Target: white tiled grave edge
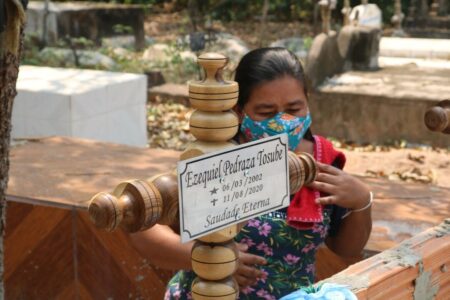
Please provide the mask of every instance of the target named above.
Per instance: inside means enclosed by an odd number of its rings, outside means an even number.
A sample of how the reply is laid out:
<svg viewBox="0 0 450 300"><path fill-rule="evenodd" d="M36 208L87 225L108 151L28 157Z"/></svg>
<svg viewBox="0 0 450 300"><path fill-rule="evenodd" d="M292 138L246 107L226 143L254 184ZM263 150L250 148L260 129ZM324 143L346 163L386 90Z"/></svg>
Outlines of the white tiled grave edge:
<svg viewBox="0 0 450 300"><path fill-rule="evenodd" d="M17 83L18 94L14 102L12 121L12 138L24 138L56 135L71 136L142 147L147 146L146 101L147 91L145 75L88 70L52 68L45 67L21 66Z"/></svg>

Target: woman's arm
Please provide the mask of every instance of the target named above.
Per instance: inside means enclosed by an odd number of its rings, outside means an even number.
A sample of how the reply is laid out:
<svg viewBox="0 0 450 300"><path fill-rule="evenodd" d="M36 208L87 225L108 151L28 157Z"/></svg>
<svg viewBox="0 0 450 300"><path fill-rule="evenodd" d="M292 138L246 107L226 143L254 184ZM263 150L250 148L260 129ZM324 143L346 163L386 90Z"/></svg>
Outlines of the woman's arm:
<svg viewBox="0 0 450 300"><path fill-rule="evenodd" d="M130 235L132 243L142 256L149 260L152 264L161 268L173 270L188 270L192 269L191 264L191 250L194 242L190 242L185 244L181 244L179 235L173 231L170 227L162 225L156 225L151 228L143 232L135 233ZM247 247L243 244L238 244L239 255L240 263L234 275L241 288L255 284L259 278L264 274L255 266L259 265L264 265L267 263L264 258L253 254L247 253Z"/></svg>
<svg viewBox="0 0 450 300"><path fill-rule="evenodd" d="M329 196L317 199L317 202L323 205L335 204L350 210L358 210L367 206L370 200L370 193L368 187L359 180L339 169L329 165L317 163L320 171L315 182L310 185L310 187L325 193L329 194ZM369 238L372 226L371 211L371 206L361 211L351 213L343 219L340 225L338 233L332 237L329 236L326 241L327 246L334 252L339 255L346 257L354 257L360 255Z"/></svg>
<svg viewBox="0 0 450 300"><path fill-rule="evenodd" d="M327 237L325 243L332 251L341 256L346 257L356 257L361 255L361 253L369 238L372 226L371 213L371 209L369 208L360 212L352 213L342 220L336 235Z"/></svg>
<svg viewBox="0 0 450 300"><path fill-rule="evenodd" d="M130 234L130 237L133 245L143 257L149 260L154 265L164 269L177 270L183 269L186 270L191 270L191 251L193 244L193 242L182 244L179 235L168 226L158 224L147 230L138 233Z"/></svg>

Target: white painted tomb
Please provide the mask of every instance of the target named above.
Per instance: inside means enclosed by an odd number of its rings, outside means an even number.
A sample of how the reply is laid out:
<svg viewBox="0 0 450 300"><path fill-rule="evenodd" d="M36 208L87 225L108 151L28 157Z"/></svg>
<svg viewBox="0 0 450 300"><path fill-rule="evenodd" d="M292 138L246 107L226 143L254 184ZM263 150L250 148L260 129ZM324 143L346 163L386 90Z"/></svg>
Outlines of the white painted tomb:
<svg viewBox="0 0 450 300"><path fill-rule="evenodd" d="M12 138L25 138L49 136L56 135L77 137L142 147L147 146L146 102L147 90L147 84L145 75L88 70L40 67L28 66L21 66L17 83L18 94L14 102L12 120Z"/></svg>

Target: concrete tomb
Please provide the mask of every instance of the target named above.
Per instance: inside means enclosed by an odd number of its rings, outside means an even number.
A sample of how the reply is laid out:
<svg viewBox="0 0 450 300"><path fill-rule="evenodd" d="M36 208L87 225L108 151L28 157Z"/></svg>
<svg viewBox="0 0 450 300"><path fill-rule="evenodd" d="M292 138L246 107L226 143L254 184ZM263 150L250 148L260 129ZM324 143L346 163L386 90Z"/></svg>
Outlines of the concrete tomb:
<svg viewBox="0 0 450 300"><path fill-rule="evenodd" d="M25 138L58 135L79 137L103 141L143 147L147 146L146 105L146 79L144 75L87 70L50 68L44 67L22 66L17 83L18 94L15 100L12 118L12 138Z"/></svg>

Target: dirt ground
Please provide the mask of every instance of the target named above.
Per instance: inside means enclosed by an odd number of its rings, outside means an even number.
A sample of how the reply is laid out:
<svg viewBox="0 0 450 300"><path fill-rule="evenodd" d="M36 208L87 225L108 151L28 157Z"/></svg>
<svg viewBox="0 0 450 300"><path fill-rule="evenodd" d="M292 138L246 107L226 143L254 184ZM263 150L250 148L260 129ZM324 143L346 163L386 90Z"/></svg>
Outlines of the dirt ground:
<svg viewBox="0 0 450 300"><path fill-rule="evenodd" d="M378 152L377 151L365 152L360 149L352 150L342 149L347 157L347 163L345 169L348 172L357 175L371 177L381 177L396 181L416 182L419 184L429 184L443 187L450 188L450 151L442 149L400 149L390 148L388 151Z"/></svg>

